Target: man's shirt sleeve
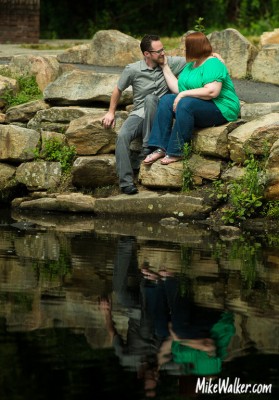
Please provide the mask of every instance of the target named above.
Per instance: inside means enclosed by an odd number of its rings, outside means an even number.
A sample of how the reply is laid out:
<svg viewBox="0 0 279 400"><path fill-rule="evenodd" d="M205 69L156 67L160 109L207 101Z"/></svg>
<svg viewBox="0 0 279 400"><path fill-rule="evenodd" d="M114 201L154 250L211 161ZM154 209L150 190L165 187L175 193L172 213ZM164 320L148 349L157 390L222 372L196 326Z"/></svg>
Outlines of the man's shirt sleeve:
<svg viewBox="0 0 279 400"><path fill-rule="evenodd" d="M127 65L122 72L120 77L117 83L117 87L118 87L120 91L124 91L126 89L131 85L132 85L133 79L133 70L131 66L132 65Z"/></svg>

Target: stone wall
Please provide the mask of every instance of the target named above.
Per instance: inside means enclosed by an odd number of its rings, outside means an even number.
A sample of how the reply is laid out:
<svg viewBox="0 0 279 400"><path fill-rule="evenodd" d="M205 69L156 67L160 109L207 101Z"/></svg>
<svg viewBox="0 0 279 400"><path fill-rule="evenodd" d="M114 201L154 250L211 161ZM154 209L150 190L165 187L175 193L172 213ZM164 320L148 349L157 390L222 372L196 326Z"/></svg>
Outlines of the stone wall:
<svg viewBox="0 0 279 400"><path fill-rule="evenodd" d="M40 34L40 0L0 0L0 43L38 43Z"/></svg>

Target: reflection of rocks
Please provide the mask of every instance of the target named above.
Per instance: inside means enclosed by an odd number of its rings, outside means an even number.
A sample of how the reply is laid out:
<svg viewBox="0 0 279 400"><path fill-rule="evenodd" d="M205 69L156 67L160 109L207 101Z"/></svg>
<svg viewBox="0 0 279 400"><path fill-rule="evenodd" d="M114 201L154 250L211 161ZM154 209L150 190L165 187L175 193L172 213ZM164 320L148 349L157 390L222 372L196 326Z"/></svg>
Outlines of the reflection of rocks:
<svg viewBox="0 0 279 400"><path fill-rule="evenodd" d="M88 235L79 236L75 230L68 234L63 234L63 227L58 231L53 227L45 231L41 227L36 233L34 220L24 236L16 230L11 231L9 236L0 232L0 251L15 247L15 255L10 263L0 264L0 293L10 293L4 304L1 299L0 316L6 318L7 330L24 331L57 327L57 323L64 328L78 327L79 333L83 332L92 347L105 347L109 345L106 335L102 335L103 321L98 308L97 299L100 293L112 291L112 279L115 250L112 242L101 240L94 240ZM219 247L216 239L197 227L184 227L184 233L188 232L188 237L181 233L180 244L176 241L174 246L162 246L162 229L169 233L174 230L158 225L147 224L138 240L137 246L139 266L145 261L156 271L163 267L180 275L182 287L185 277L187 282L185 291L191 287L196 304L221 309L225 306L235 312L238 343L236 349L247 343L247 337L254 341L257 348L261 349L274 348L277 336L277 331L275 322L278 311L278 273L275 264L278 264L279 257L273 248L270 257L267 249L265 255L273 264L273 268L264 269L263 260L259 258L255 273L255 281L265 283L250 290L245 277L242 260L237 254L232 261L228 253L231 247L226 247L226 251L215 259L211 256ZM64 275L55 275L42 267L44 259L59 262L62 250L66 249L71 261L71 269ZM110 221L95 221L91 226L92 232L107 234L113 232ZM113 299L118 324L124 335L127 325L127 314ZM154 245L157 236L160 241L158 246ZM64 223L70 224L66 215ZM148 240L152 240L153 245L148 245ZM127 224L122 233L128 229ZM25 260L24 268L21 260ZM61 225L62 220L56 224ZM16 261L17 257L21 262Z"/></svg>

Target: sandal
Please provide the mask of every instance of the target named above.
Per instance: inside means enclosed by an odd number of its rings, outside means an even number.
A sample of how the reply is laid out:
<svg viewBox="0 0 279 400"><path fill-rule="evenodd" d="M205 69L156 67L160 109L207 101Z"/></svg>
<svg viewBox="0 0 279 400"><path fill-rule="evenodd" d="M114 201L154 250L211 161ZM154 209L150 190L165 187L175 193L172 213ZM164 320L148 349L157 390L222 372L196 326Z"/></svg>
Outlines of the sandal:
<svg viewBox="0 0 279 400"><path fill-rule="evenodd" d="M150 164L154 163L157 160L165 156L165 152L161 149L157 149L146 157L143 161L143 163L147 165Z"/></svg>
<svg viewBox="0 0 279 400"><path fill-rule="evenodd" d="M178 157L166 155L161 161L162 166L163 165L167 165L174 162L181 161L182 159L182 157Z"/></svg>

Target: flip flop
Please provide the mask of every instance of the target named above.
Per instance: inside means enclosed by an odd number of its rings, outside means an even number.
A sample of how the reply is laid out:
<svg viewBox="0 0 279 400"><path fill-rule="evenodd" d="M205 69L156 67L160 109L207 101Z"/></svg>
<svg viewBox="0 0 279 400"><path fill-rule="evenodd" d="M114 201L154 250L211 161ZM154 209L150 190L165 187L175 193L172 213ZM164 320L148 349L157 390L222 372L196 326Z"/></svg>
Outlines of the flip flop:
<svg viewBox="0 0 279 400"><path fill-rule="evenodd" d="M182 159L182 157L178 157L166 155L161 161L162 166L163 165L167 165L174 162L181 161Z"/></svg>
<svg viewBox="0 0 279 400"><path fill-rule="evenodd" d="M146 165L154 163L157 160L165 156L165 152L163 150L159 149L157 149L146 157L143 161L144 164Z"/></svg>

